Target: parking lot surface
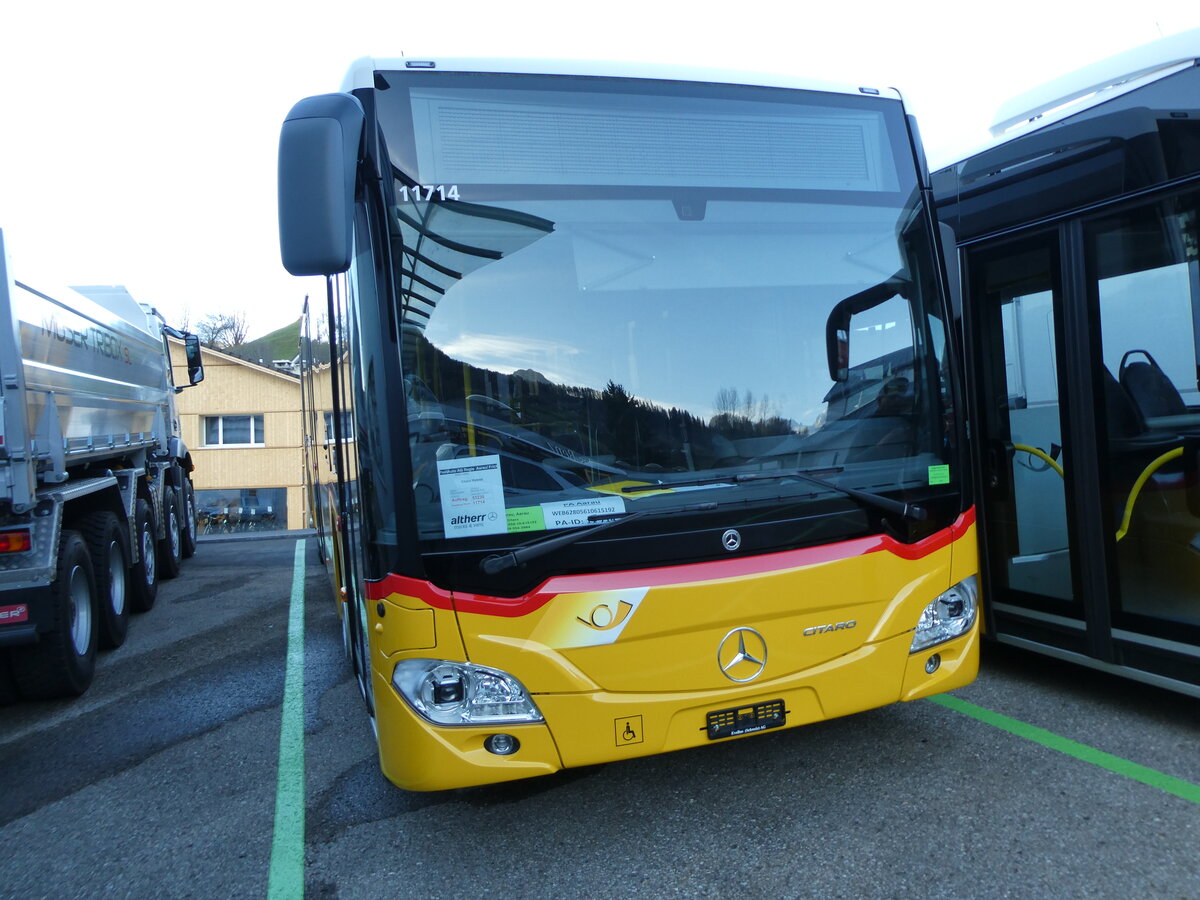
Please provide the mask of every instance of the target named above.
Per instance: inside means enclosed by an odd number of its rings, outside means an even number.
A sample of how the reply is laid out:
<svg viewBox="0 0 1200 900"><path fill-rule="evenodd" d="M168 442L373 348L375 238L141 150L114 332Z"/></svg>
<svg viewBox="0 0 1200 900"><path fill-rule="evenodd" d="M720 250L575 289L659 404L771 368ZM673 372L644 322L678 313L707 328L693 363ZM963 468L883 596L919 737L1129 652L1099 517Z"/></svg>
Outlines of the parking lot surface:
<svg viewBox="0 0 1200 900"><path fill-rule="evenodd" d="M919 701L807 727L495 787L427 794L406 793L390 785L378 770L371 727L344 658L325 571L316 561L311 538L288 536L204 542L179 579L163 584L155 609L134 619L126 645L102 657L90 692L76 700L0 707L0 842L0 897L252 897L298 895L313 897L643 896L856 897L1196 897L1200 895L1200 723L1196 700L1016 651L988 647L980 679L945 702ZM294 581L303 600L302 735L299 760L280 751ZM302 816L277 815L281 771L303 785ZM271 872L273 846L277 864L294 852L295 876Z"/></svg>

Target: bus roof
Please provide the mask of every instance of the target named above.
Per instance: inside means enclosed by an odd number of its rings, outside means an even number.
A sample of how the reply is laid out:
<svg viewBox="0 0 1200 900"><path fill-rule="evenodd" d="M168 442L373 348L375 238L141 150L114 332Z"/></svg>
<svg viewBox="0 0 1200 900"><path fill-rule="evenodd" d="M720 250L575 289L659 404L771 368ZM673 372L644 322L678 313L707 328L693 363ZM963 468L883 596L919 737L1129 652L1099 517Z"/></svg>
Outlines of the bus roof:
<svg viewBox="0 0 1200 900"><path fill-rule="evenodd" d="M1088 65L1016 96L999 106L989 130L993 137L981 144L942 160L931 161L931 170L939 171L1128 93L1195 65L1200 61L1200 27L1154 41Z"/></svg>
<svg viewBox="0 0 1200 900"><path fill-rule="evenodd" d="M827 82L780 73L755 72L691 66L616 61L533 59L457 58L410 56L401 58L363 57L352 63L342 86L344 92L373 86L375 71L419 70L437 69L437 71L634 78L775 87L857 95L862 94L902 100L898 89Z"/></svg>
<svg viewBox="0 0 1200 900"><path fill-rule="evenodd" d="M1200 57L1200 29L1193 29L1173 36L1157 40L1094 63L1012 98L998 109L990 131L994 137L1008 136L1010 130L1023 123L1030 123L1038 127L1108 100L1195 64Z"/></svg>

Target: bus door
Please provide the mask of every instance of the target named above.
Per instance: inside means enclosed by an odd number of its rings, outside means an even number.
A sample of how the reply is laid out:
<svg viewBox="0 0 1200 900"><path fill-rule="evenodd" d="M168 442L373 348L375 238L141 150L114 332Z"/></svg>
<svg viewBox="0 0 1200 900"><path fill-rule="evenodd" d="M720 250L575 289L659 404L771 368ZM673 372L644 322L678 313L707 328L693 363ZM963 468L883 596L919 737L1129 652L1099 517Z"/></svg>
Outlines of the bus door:
<svg viewBox="0 0 1200 900"><path fill-rule="evenodd" d="M1191 191L1142 201L1084 222L1080 233L1085 259L1083 286L1095 335L1093 346L1116 398L1101 447L1102 492L1113 514L1111 612L1117 663L1200 685L1200 495L1197 460L1200 441L1200 192Z"/></svg>
<svg viewBox="0 0 1200 900"><path fill-rule="evenodd" d="M1034 236L968 248L966 262L971 299L963 316L974 358L975 442L981 477L980 516L993 628L1005 641L1030 642L1182 681L1200 683L1200 400L1200 237L1197 226L1198 195L1182 195L1103 215L1063 222Z"/></svg>
<svg viewBox="0 0 1200 900"><path fill-rule="evenodd" d="M1067 488L1075 479L1068 476L1062 383L1062 292L1059 237L1052 231L1031 239L968 251L967 266L971 300L964 314L975 362L974 444L981 477L980 511L990 622L1000 633L1087 653L1086 617L1075 580L1076 554Z"/></svg>

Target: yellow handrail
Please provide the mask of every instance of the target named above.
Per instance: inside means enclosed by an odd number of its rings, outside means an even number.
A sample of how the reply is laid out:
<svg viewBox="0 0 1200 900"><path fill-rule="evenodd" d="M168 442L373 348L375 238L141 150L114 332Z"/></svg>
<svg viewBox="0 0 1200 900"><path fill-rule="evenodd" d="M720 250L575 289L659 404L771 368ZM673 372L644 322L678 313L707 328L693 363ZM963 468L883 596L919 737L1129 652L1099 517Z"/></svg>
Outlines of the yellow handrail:
<svg viewBox="0 0 1200 900"><path fill-rule="evenodd" d="M1127 498L1120 528L1114 537L1117 543L1124 538L1128 532L1134 507L1139 494L1146 482L1162 465L1183 455L1183 447L1178 447L1161 455L1145 467L1135 482ZM1043 460L1051 466L1061 477L1066 477L1060 464L1039 448L1022 444L1013 444L1014 450L1029 453Z"/></svg>
<svg viewBox="0 0 1200 900"><path fill-rule="evenodd" d="M1051 466L1061 477L1065 477L1064 472L1060 464L1046 453L1037 447L1021 444L1013 444L1014 450L1026 452L1043 460Z"/></svg>
<svg viewBox="0 0 1200 900"><path fill-rule="evenodd" d="M1183 456L1183 448L1179 447L1161 455L1147 466L1135 482L1127 501L1121 527L1118 531L1115 540L1119 542L1126 534L1128 530L1134 505L1138 495L1144 484L1157 469L1167 462Z"/></svg>

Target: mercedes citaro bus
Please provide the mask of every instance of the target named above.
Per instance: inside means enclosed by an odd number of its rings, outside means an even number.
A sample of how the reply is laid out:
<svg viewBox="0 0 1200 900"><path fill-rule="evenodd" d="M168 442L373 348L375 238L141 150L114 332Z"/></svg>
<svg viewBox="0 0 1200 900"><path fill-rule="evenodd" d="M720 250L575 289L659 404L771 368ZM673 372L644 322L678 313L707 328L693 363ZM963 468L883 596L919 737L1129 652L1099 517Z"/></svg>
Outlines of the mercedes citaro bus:
<svg viewBox="0 0 1200 900"><path fill-rule="evenodd" d="M429 790L483 784L744 737L944 692L977 674L977 552L944 271L919 139L899 96L889 88L824 86L787 77L611 64L412 58L356 62L342 92L301 100L282 126L279 166L282 259L293 275L326 275L327 297L303 341L309 492L351 660L377 732L382 771L404 789Z"/></svg>
<svg viewBox="0 0 1200 900"><path fill-rule="evenodd" d="M1200 31L1192 31L1104 60L1017 98L998 113L992 144L934 174L940 219L956 231L962 268L962 319L965 329L983 555L987 632L1002 641L1200 697L1200 92Z"/></svg>

